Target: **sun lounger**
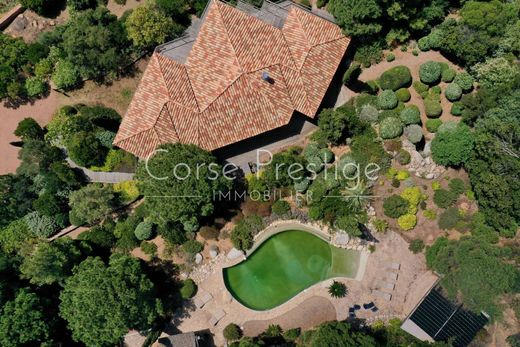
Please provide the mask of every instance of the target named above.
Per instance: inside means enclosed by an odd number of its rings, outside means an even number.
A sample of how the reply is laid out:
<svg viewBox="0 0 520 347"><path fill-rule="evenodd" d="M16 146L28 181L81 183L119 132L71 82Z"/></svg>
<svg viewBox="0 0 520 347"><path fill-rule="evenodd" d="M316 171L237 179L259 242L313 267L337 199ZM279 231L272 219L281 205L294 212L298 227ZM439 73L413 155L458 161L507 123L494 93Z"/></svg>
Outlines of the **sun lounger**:
<svg viewBox="0 0 520 347"><path fill-rule="evenodd" d="M205 292L198 296L194 299L194 303L197 309L199 309L203 307L205 305L213 298L211 294L207 292Z"/></svg>
<svg viewBox="0 0 520 347"><path fill-rule="evenodd" d="M390 263L390 264L389 268L393 270L400 270L400 263Z"/></svg>
<svg viewBox="0 0 520 347"><path fill-rule="evenodd" d="M395 285L394 283L390 283L386 282L381 285L382 290L383 289L389 290L393 290L395 289Z"/></svg>
<svg viewBox="0 0 520 347"><path fill-rule="evenodd" d="M387 278L394 281L397 281L398 277L398 274L391 272L387 272L386 275Z"/></svg>
<svg viewBox="0 0 520 347"><path fill-rule="evenodd" d="M376 296L384 299L388 301L390 301L392 297L392 295L388 293L383 292L378 290L373 290L372 293Z"/></svg>
<svg viewBox="0 0 520 347"><path fill-rule="evenodd" d="M220 309L214 313L208 322L211 326L215 326L226 314L224 310Z"/></svg>
<svg viewBox="0 0 520 347"><path fill-rule="evenodd" d="M363 308L366 310L371 309L374 307L375 307L375 306L374 302L371 302L367 304L363 304Z"/></svg>
<svg viewBox="0 0 520 347"><path fill-rule="evenodd" d="M377 312L379 309L378 308L374 306L371 310L373 311L371 312Z"/></svg>
<svg viewBox="0 0 520 347"><path fill-rule="evenodd" d="M361 306L357 304L353 306L354 310L360 310L361 308Z"/></svg>

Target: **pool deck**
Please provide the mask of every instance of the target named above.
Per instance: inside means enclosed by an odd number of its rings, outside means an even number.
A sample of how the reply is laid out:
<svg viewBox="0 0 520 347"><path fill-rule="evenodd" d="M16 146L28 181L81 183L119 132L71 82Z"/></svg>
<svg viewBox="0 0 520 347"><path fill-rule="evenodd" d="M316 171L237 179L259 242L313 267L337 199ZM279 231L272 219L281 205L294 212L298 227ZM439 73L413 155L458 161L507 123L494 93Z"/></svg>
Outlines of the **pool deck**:
<svg viewBox="0 0 520 347"><path fill-rule="evenodd" d="M254 311L237 302L227 290L222 275L222 269L234 265L244 259L229 260L223 255L219 255L208 269L208 274L199 284L198 297L209 293L213 298L198 310L192 302L177 312L171 323L182 332L195 331L209 328L213 334L216 345L225 344L222 334L223 328L231 322L242 326L246 334L254 335L267 324L279 324L285 329L299 327L302 323L294 317L312 317L311 325L330 320L332 316L339 320L346 319L351 305L374 301L380 312L358 311L357 318L365 318L369 323L379 319L386 320L396 317L404 318L420 299L429 286L438 278L426 269L424 255L411 253L405 240L396 233L389 231L384 234L379 234L375 253L369 254L362 251L357 275L355 279L343 278L336 279L348 285L348 295L343 298L331 298L326 289L333 279L318 283L300 293L285 303L268 311ZM393 290L381 289L382 284L387 280L390 263L400 263L400 269L395 271L397 279ZM275 227L257 236L257 241L262 241L278 232L289 229L285 223L282 227ZM224 310L225 316L213 327L208 322L214 314ZM392 297L390 301L373 294L373 289L391 293ZM294 225L294 229L301 229L301 225ZM314 229L313 232L324 233Z"/></svg>

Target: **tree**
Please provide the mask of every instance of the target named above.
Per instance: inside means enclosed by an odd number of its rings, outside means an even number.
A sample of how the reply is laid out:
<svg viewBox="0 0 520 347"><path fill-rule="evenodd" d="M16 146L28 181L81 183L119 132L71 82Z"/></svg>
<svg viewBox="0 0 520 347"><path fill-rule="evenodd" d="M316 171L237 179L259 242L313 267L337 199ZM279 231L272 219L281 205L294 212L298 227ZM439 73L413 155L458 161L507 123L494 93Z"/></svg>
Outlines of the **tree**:
<svg viewBox="0 0 520 347"><path fill-rule="evenodd" d="M37 285L41 285L57 283L63 285L66 278L72 274L72 268L80 262L81 258L81 250L71 238L60 238L52 242L42 241L33 247L32 252L24 256L24 259L20 267L20 271L25 278L29 278L30 282Z"/></svg>
<svg viewBox="0 0 520 347"><path fill-rule="evenodd" d="M378 346L374 338L361 332L353 331L348 323L342 322L334 321L321 324L318 328L307 333L305 337L302 345L308 347L336 346L349 347L374 347Z"/></svg>
<svg viewBox="0 0 520 347"><path fill-rule="evenodd" d="M502 248L488 243L485 239L469 236L464 236L459 240L449 240L444 237L438 238L432 246L427 249L426 254L427 266L443 275L441 284L451 298L460 297L467 307L475 311L483 310L495 318L500 316L502 311L497 304L501 296L518 290L518 285L520 278L520 272L512 265L507 263L510 253L509 248Z"/></svg>
<svg viewBox="0 0 520 347"><path fill-rule="evenodd" d="M13 254L18 253L22 249L28 244L30 240L35 238L35 236L29 229L24 219L18 219L12 222L2 229L0 231L0 249L7 254Z"/></svg>
<svg viewBox="0 0 520 347"><path fill-rule="evenodd" d="M383 14L383 10L377 0L330 0L328 6L328 10L332 13L336 20L337 24L344 28L346 34L350 36L369 36L378 33L382 30L382 27L380 19Z"/></svg>
<svg viewBox="0 0 520 347"><path fill-rule="evenodd" d="M220 193L226 193L231 187L232 183L231 179L224 177L221 166L216 163L216 158L208 152L194 145L188 145L178 143L162 145L153 157L139 165L137 172L137 179L140 183L140 190L146 198L144 203L152 221L157 224L163 225L169 222L181 222L187 231L197 231L200 218L211 215L214 211L215 203L214 197L218 197Z"/></svg>
<svg viewBox="0 0 520 347"><path fill-rule="evenodd" d="M438 164L446 166L459 166L468 161L472 151L474 143L474 136L469 127L463 124L460 124L454 128L444 131L439 130L436 135L431 144L432 158Z"/></svg>
<svg viewBox="0 0 520 347"><path fill-rule="evenodd" d="M347 294L347 289L346 285L342 283L337 281L333 281L331 285L328 287L328 291L332 298L341 298L346 296Z"/></svg>
<svg viewBox="0 0 520 347"><path fill-rule="evenodd" d="M181 34L183 30L183 27L173 22L171 18L159 11L151 5L135 8L125 21L125 26L128 33L128 37L132 40L134 45L138 47L147 49L163 43L172 38Z"/></svg>
<svg viewBox="0 0 520 347"><path fill-rule="evenodd" d="M92 224L102 219L110 213L113 209L115 196L109 187L105 187L100 184L90 184L76 191L72 192L69 197L69 206L72 208L69 214L71 223L75 225Z"/></svg>
<svg viewBox="0 0 520 347"><path fill-rule="evenodd" d="M24 143L19 153L19 158L22 162L17 169L17 173L28 176L29 177L37 175L48 170L50 166L53 162L62 160L63 154L60 149L51 145L44 141L32 139L27 139Z"/></svg>
<svg viewBox="0 0 520 347"><path fill-rule="evenodd" d="M43 139L43 130L39 124L32 118L25 118L19 122L14 134L19 137L23 140L28 139Z"/></svg>
<svg viewBox="0 0 520 347"><path fill-rule="evenodd" d="M502 57L498 58L491 58L482 63L477 64L472 68L481 87L493 90L499 90L505 87L506 88L510 86L514 83L514 80L518 78L520 74L520 67L510 63L507 59Z"/></svg>
<svg viewBox="0 0 520 347"><path fill-rule="evenodd" d="M31 77L26 79L25 84L25 89L29 97L38 97L42 95L46 92L47 88L47 84L46 83L42 78L38 77Z"/></svg>
<svg viewBox="0 0 520 347"><path fill-rule="evenodd" d="M318 125L323 134L328 141L334 144L338 144L344 137L348 137L361 132L365 128L366 124L360 121L358 117L354 106L350 104L346 104L334 110L330 109L326 109L321 112L318 119Z"/></svg>
<svg viewBox="0 0 520 347"><path fill-rule="evenodd" d="M305 168L307 165L305 158L300 155L299 150L294 148L274 154L270 163L266 165L262 175L263 179L269 188L292 186L295 182L299 182L305 179L306 170L300 170L301 168ZM320 169L312 165L310 168L316 171Z"/></svg>
<svg viewBox="0 0 520 347"><path fill-rule="evenodd" d="M113 254L107 266L99 257L89 257L78 266L73 269L73 276L68 278L60 295L60 314L67 322L74 340L89 345L101 346L118 344L129 329L146 330L151 324L162 312L162 305L155 295L154 285L144 273L139 260L124 255Z"/></svg>
<svg viewBox="0 0 520 347"><path fill-rule="evenodd" d="M12 221L22 217L30 211L32 207L32 202L36 197L34 193L31 189L32 185L31 179L25 176L9 174L11 175L0 175L0 228L4 227Z"/></svg>
<svg viewBox="0 0 520 347"><path fill-rule="evenodd" d="M107 148L103 146L93 133L82 131L73 135L67 144L68 153L71 159L77 164L84 167L97 166L102 166L107 152Z"/></svg>
<svg viewBox="0 0 520 347"><path fill-rule="evenodd" d="M88 9L93 9L97 7L98 6L106 6L108 2L108 0L67 0L67 6L69 6L72 10L77 11L82 11Z"/></svg>
<svg viewBox="0 0 520 347"><path fill-rule="evenodd" d="M224 338L228 341L234 341L240 339L242 336L242 332L239 326L233 323L229 323L224 329L223 332Z"/></svg>
<svg viewBox="0 0 520 347"><path fill-rule="evenodd" d="M231 240L235 248L242 250L247 250L251 248L253 244L253 238L255 234L261 230L264 226L261 217L255 215L251 215L244 218L239 221L234 228L231 233Z"/></svg>
<svg viewBox="0 0 520 347"><path fill-rule="evenodd" d="M73 63L67 60L61 60L56 63L55 69L51 77L52 82L55 84L56 88L61 89L66 91L71 89L79 83L80 79L79 71Z"/></svg>
<svg viewBox="0 0 520 347"><path fill-rule="evenodd" d="M28 345L38 345L46 341L49 336L49 318L44 312L42 303L40 299L37 295L22 288L13 300L6 303L1 311L0 320L0 345L7 347L14 347Z"/></svg>

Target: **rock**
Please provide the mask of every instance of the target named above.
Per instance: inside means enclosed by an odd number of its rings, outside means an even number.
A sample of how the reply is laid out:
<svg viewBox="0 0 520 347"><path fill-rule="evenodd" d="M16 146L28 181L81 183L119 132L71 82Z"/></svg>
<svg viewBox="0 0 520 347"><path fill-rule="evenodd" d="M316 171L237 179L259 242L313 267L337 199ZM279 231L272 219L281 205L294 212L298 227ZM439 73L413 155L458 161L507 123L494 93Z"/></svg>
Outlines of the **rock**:
<svg viewBox="0 0 520 347"><path fill-rule="evenodd" d="M57 23L53 20L52 19L49 23L50 26L55 26L56 24Z"/></svg>
<svg viewBox="0 0 520 347"><path fill-rule="evenodd" d="M231 260L239 258L239 257L244 256L244 252L235 248L232 248L227 255L227 258Z"/></svg>
<svg viewBox="0 0 520 347"><path fill-rule="evenodd" d="M435 177L436 176L432 173L429 173L425 175L425 178L428 179L434 179Z"/></svg>
<svg viewBox="0 0 520 347"><path fill-rule="evenodd" d="M427 157L431 155L431 141L427 141L425 144L422 152L424 157Z"/></svg>
<svg viewBox="0 0 520 347"><path fill-rule="evenodd" d="M218 248L216 247L210 249L209 254L211 258L216 258L218 255Z"/></svg>
<svg viewBox="0 0 520 347"><path fill-rule="evenodd" d="M203 256L199 253L198 252L195 256L195 263L197 264L201 264L203 259Z"/></svg>
<svg viewBox="0 0 520 347"><path fill-rule="evenodd" d="M333 242L337 245L342 246L346 245L349 241L350 238L348 234L342 232L338 232L334 234L334 240Z"/></svg>
<svg viewBox="0 0 520 347"><path fill-rule="evenodd" d="M27 26L28 22L25 18L20 16L15 19L12 25L12 26L14 30L19 32L24 30Z"/></svg>

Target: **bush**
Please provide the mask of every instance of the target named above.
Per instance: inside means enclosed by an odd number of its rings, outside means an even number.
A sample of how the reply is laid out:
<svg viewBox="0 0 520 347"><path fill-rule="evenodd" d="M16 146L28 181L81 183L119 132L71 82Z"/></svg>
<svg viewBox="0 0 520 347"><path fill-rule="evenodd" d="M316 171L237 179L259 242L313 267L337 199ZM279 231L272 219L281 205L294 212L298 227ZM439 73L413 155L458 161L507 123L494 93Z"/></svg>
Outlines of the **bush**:
<svg viewBox="0 0 520 347"><path fill-rule="evenodd" d="M80 131L72 135L72 136L67 143L67 150L70 157L74 162L80 166L87 167L101 165L103 164L105 157L108 151L106 147L102 146L98 139L92 133L84 131Z"/></svg>
<svg viewBox="0 0 520 347"><path fill-rule="evenodd" d="M401 192L400 196L408 202L408 208L407 212L410 214L415 214L417 211L417 207L421 201L425 198L421 192L420 188L418 187L407 187Z"/></svg>
<svg viewBox="0 0 520 347"><path fill-rule="evenodd" d="M459 166L467 162L469 159L473 150L474 142L474 136L468 126L460 123L453 126L455 128L449 128L450 122L448 122L439 127L438 132L431 143L431 151L433 160L438 164L445 166Z"/></svg>
<svg viewBox="0 0 520 347"><path fill-rule="evenodd" d="M393 117L389 117L382 120L380 126L380 136L384 139L390 139L395 138L401 135L403 131L403 125L401 121L397 118Z"/></svg>
<svg viewBox="0 0 520 347"><path fill-rule="evenodd" d="M25 84L25 88L29 97L36 97L40 96L46 92L47 88L47 86L44 80L38 77L31 77L26 79Z"/></svg>
<svg viewBox="0 0 520 347"><path fill-rule="evenodd" d="M401 216L398 218L398 224L402 230L403 230L407 231L412 229L416 226L417 222L417 217L414 215L410 214L406 214Z"/></svg>
<svg viewBox="0 0 520 347"><path fill-rule="evenodd" d="M396 109L390 110L384 110L379 113L379 120L380 122L385 119L388 118L399 118L399 112L397 111L397 107Z"/></svg>
<svg viewBox="0 0 520 347"><path fill-rule="evenodd" d="M147 255L151 257L155 257L157 254L157 249L158 249L156 244L152 242L147 242L143 240L140 245L141 250Z"/></svg>
<svg viewBox="0 0 520 347"><path fill-rule="evenodd" d="M324 163L331 163L333 162L335 158L334 154L330 149L326 148L322 148L319 152L319 156Z"/></svg>
<svg viewBox="0 0 520 347"><path fill-rule="evenodd" d="M401 88L405 88L409 86L412 81L412 77L409 68L405 66L396 66L386 71L381 75L379 79L379 83L380 87L384 90L389 89L395 91Z"/></svg>
<svg viewBox="0 0 520 347"><path fill-rule="evenodd" d="M441 186L439 181L433 181L431 184L432 191L433 190L437 190L441 189Z"/></svg>
<svg viewBox="0 0 520 347"><path fill-rule="evenodd" d="M418 43L418 46L421 51L425 52L430 50L430 44L428 36L427 36L420 38L417 43Z"/></svg>
<svg viewBox="0 0 520 347"><path fill-rule="evenodd" d="M407 200L398 195L394 194L387 198L385 198L383 204L384 214L389 217L393 218L397 218L403 215L408 211L409 203Z"/></svg>
<svg viewBox="0 0 520 347"><path fill-rule="evenodd" d="M442 92L442 91L441 87L437 85L438 86L433 86L430 90L432 94L432 96L434 95L436 96L436 100L440 101L440 95Z"/></svg>
<svg viewBox="0 0 520 347"><path fill-rule="evenodd" d="M183 299L187 299L192 298L195 294L197 290L197 286L193 280L189 278L185 280L184 280L181 287L180 292L181 296Z"/></svg>
<svg viewBox="0 0 520 347"><path fill-rule="evenodd" d="M363 106L362 107L359 113L359 119L366 122L373 123L377 121L379 116L379 112L377 108L372 105L368 104Z"/></svg>
<svg viewBox="0 0 520 347"><path fill-rule="evenodd" d="M428 119L425 124L428 131L432 133L438 132L437 131L440 125L442 125L442 121L439 119Z"/></svg>
<svg viewBox="0 0 520 347"><path fill-rule="evenodd" d="M403 102L407 102L410 100L411 96L411 95L408 89L406 88L401 88L396 91L396 95L399 101Z"/></svg>
<svg viewBox="0 0 520 347"><path fill-rule="evenodd" d="M398 100L396 94L391 90L383 90L378 96L378 105L380 109L387 110L394 109L397 105L398 104Z"/></svg>
<svg viewBox="0 0 520 347"><path fill-rule="evenodd" d="M57 63L51 78L52 82L55 84L56 88L64 90L69 90L73 88L80 80L80 75L78 70L74 64L65 60L61 60Z"/></svg>
<svg viewBox="0 0 520 347"><path fill-rule="evenodd" d="M277 216L284 216L288 214L291 210L290 204L286 201L281 199L279 200L278 200L272 205L271 209L273 214Z"/></svg>
<svg viewBox="0 0 520 347"><path fill-rule="evenodd" d="M198 232L198 233L203 239L208 240L217 240L219 236L220 233L219 232L216 228L208 226L202 226Z"/></svg>
<svg viewBox="0 0 520 347"><path fill-rule="evenodd" d="M473 78L469 73L465 72L459 72L455 77L453 81L453 83L457 84L461 88L464 93L469 93L473 88L474 79Z"/></svg>
<svg viewBox="0 0 520 347"><path fill-rule="evenodd" d="M423 137L422 128L420 125L414 124L413 124L406 126L404 129L404 134L408 139L411 142L415 144L420 142L421 141Z"/></svg>
<svg viewBox="0 0 520 347"><path fill-rule="evenodd" d="M387 62L391 62L395 60L395 55L392 53L388 53L387 57L386 55L386 60Z"/></svg>
<svg viewBox="0 0 520 347"><path fill-rule="evenodd" d="M114 192L118 193L122 202L126 204L135 201L139 197L140 193L137 184L137 180L130 180L128 181L122 181L114 184L113 187Z"/></svg>
<svg viewBox="0 0 520 347"><path fill-rule="evenodd" d="M445 95L448 100L452 102L458 101L461 97L462 95L462 91L461 87L454 83L450 83L447 87L445 91Z"/></svg>
<svg viewBox="0 0 520 347"><path fill-rule="evenodd" d="M328 287L328 291L332 298L341 298L346 296L347 294L347 288L345 284L341 282L336 281L332 281L334 282Z"/></svg>
<svg viewBox="0 0 520 347"><path fill-rule="evenodd" d="M203 244L195 240L187 240L182 246L182 248L186 253L191 255L196 254L202 251L203 249Z"/></svg>
<svg viewBox="0 0 520 347"><path fill-rule="evenodd" d="M424 217L429 220L435 220L437 218L437 214L435 210L431 209L428 209L423 212Z"/></svg>
<svg viewBox="0 0 520 347"><path fill-rule="evenodd" d="M464 110L464 105L462 102L458 101L457 101L452 104L450 112L453 116L461 116Z"/></svg>
<svg viewBox="0 0 520 347"><path fill-rule="evenodd" d="M442 213L440 214L438 222L438 225L440 229L447 230L453 229L461 219L458 209L454 207L450 207Z"/></svg>
<svg viewBox="0 0 520 347"><path fill-rule="evenodd" d="M406 107L401 111L399 116L404 125L416 124L420 124L421 122L421 116L419 108L415 105L411 105Z"/></svg>
<svg viewBox="0 0 520 347"><path fill-rule="evenodd" d="M466 191L466 185L462 179L458 178L455 178L451 180L448 185L450 190L455 194L458 196Z"/></svg>
<svg viewBox="0 0 520 347"><path fill-rule="evenodd" d="M415 239L414 241L413 239L409 245L409 249L412 253L417 254L423 251L423 250L425 246L423 241L419 239Z"/></svg>
<svg viewBox="0 0 520 347"><path fill-rule="evenodd" d="M235 324L231 323L224 328L223 333L224 338L228 341L234 341L240 339L242 335L242 332L239 326Z"/></svg>
<svg viewBox="0 0 520 347"><path fill-rule="evenodd" d="M456 71L450 68L443 70L441 77L442 82L449 83L451 83L454 79L456 75Z"/></svg>
<svg viewBox="0 0 520 347"><path fill-rule="evenodd" d="M149 240L153 235L153 224L149 222L145 221L139 223L136 228L134 232L136 238L141 241L144 240Z"/></svg>
<svg viewBox="0 0 520 347"><path fill-rule="evenodd" d="M421 95L422 97L423 93L427 93L429 88L428 85L425 84L419 81L414 81L413 83L413 87L416 92L420 95Z"/></svg>
<svg viewBox="0 0 520 347"><path fill-rule="evenodd" d="M362 91L372 95L376 95L379 92L380 88L378 82L374 80L369 80L371 81L367 81L363 86L363 87Z"/></svg>
<svg viewBox="0 0 520 347"><path fill-rule="evenodd" d="M441 67L439 63L433 61L429 61L422 64L419 69L419 75L421 82L422 82L428 85L434 85L438 83L440 79L441 75Z"/></svg>
<svg viewBox="0 0 520 347"><path fill-rule="evenodd" d="M246 250L252 247L253 243L253 236L259 231L263 228L263 223L262 218L257 215L250 215L245 218L240 220L236 225L231 233L231 240L235 248L242 250Z"/></svg>
<svg viewBox="0 0 520 347"><path fill-rule="evenodd" d="M441 103L430 96L429 96L425 99L424 100L425 112L428 118L437 118L441 116L442 112L442 108Z"/></svg>
<svg viewBox="0 0 520 347"><path fill-rule="evenodd" d="M400 181L403 181L409 178L410 176L409 172L405 170L399 170L395 178Z"/></svg>
<svg viewBox="0 0 520 347"><path fill-rule="evenodd" d="M414 56L418 56L419 55L419 51L417 49L413 49L412 51L412 55Z"/></svg>
<svg viewBox="0 0 520 347"><path fill-rule="evenodd" d="M439 189L434 191L434 193L433 200L436 205L441 208L447 208L454 204L457 199L458 195L450 191L443 189Z"/></svg>
<svg viewBox="0 0 520 347"><path fill-rule="evenodd" d="M19 122L14 132L14 135L21 138L22 141L31 140L39 140L43 139L44 132L41 126L32 118L25 118Z"/></svg>
<svg viewBox="0 0 520 347"><path fill-rule="evenodd" d="M346 71L343 77L343 84L347 85L351 82L357 79L361 72L361 64L358 62L353 62Z"/></svg>
<svg viewBox="0 0 520 347"><path fill-rule="evenodd" d="M297 340L301 333L301 332L300 328L296 328L287 330L283 333L283 337L286 341L293 342Z"/></svg>
<svg viewBox="0 0 520 347"><path fill-rule="evenodd" d="M28 214L23 218L30 232L35 235L41 238L47 238L53 235L59 230L59 226L53 218L39 213L37 211L33 211Z"/></svg>
<svg viewBox="0 0 520 347"><path fill-rule="evenodd" d="M403 149L400 149L397 154L396 156L396 160L402 165L406 165L410 163L411 159L411 156L409 152Z"/></svg>

